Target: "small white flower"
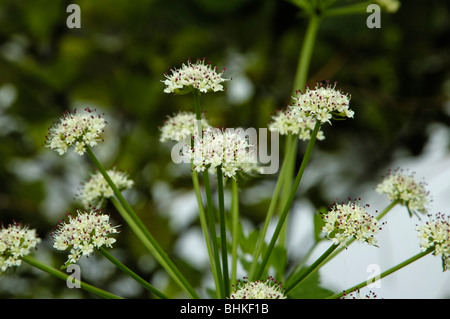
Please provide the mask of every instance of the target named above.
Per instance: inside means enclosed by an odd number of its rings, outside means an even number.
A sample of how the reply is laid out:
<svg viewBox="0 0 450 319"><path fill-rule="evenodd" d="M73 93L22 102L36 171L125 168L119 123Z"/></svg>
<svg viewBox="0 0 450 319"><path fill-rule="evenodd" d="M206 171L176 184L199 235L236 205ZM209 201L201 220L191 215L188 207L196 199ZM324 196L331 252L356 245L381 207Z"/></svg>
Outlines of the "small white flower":
<svg viewBox="0 0 450 319"><path fill-rule="evenodd" d="M32 248L35 248L37 243L41 241L37 236L35 229L30 229L17 223L13 223L6 228L2 227L0 231L0 272L4 272L7 268L19 266L21 265L21 257L26 256L30 253Z"/></svg>
<svg viewBox="0 0 450 319"><path fill-rule="evenodd" d="M86 108L84 113L77 113L77 110L73 113L67 112L60 120L60 122L49 128L49 134L47 137L47 144L44 146L57 151L59 155L65 154L70 147L73 146L75 152L79 155L83 155L86 151L86 146L95 146L99 142L103 140L100 137L107 122L104 118L97 114L93 110Z"/></svg>
<svg viewBox="0 0 450 319"><path fill-rule="evenodd" d="M432 215L428 215L429 219L424 225L418 226L416 228L418 232L418 236L420 240L420 246L423 252L428 249L434 248L433 256L434 255L442 258L443 271L450 269L450 216L446 216L441 213L437 213L433 220Z"/></svg>
<svg viewBox="0 0 450 319"><path fill-rule="evenodd" d="M101 213L99 210L92 210L88 212L84 212L77 210L77 216L73 217L69 216L69 222L60 222L55 230L52 234L54 241L53 247L58 250L65 250L70 248L70 252L66 264L76 263L82 256L86 256L93 253L95 248L99 248L103 246L112 247L112 245L116 240L109 235L118 233L116 226L113 227L109 222L109 216Z"/></svg>
<svg viewBox="0 0 450 319"><path fill-rule="evenodd" d="M363 296L360 294L360 290L358 289L355 291L353 291L349 293L348 294L344 292L343 296L339 299L376 299L377 297L376 293L372 291L369 291L369 293L367 295Z"/></svg>
<svg viewBox="0 0 450 319"><path fill-rule="evenodd" d="M291 106L298 109L298 118L303 119L307 119L311 118L321 122L322 124L327 122L330 123L333 116L353 118L355 112L349 108L350 104L350 96L342 92L338 89L336 89L336 84L332 85L328 83L324 85L318 83L313 91L307 87L305 93L298 91L296 92L296 96L293 97L294 102Z"/></svg>
<svg viewBox="0 0 450 319"><path fill-rule="evenodd" d="M326 236L336 244L345 245L346 241L353 238L360 242L364 242L376 246L377 241L375 236L379 231L384 223L380 224L375 218L367 213L366 208L354 203L350 202L347 204L336 204L326 213L322 217L325 222L325 224L322 229Z"/></svg>
<svg viewBox="0 0 450 319"><path fill-rule="evenodd" d="M202 119L198 122L194 113L190 112L180 112L172 117L168 117L164 124L160 129L161 132L160 141L163 142L170 140L178 142L191 137L197 134L199 127L201 131L209 127L210 127L206 119L202 117Z"/></svg>
<svg viewBox="0 0 450 319"><path fill-rule="evenodd" d="M222 83L228 80L222 77L225 70L224 68L221 72L217 72L217 67L212 68L210 63L205 65L205 58L201 59L197 59L197 61L194 65L189 59L187 65L183 63L181 69L172 69L170 74L165 74L166 79L162 82L167 86L164 90L165 93L185 93L185 88L188 91L193 88L198 90L203 93L211 91L215 92L224 90Z"/></svg>
<svg viewBox="0 0 450 319"><path fill-rule="evenodd" d="M311 134L314 128L317 121L310 117L303 117L303 115L299 108L292 106L288 106L286 109L280 110L272 117L272 121L269 125L269 131L278 131L282 135L286 135L290 134L297 135L300 140L308 140L311 138ZM325 137L323 131L319 130L317 137L318 140L323 140Z"/></svg>
<svg viewBox="0 0 450 319"><path fill-rule="evenodd" d="M422 182L417 182L413 174L408 175L403 172L403 170L397 169L398 170L388 172L388 174L380 184L376 187L375 191L381 194L386 194L391 201L399 200L402 205L407 207L411 217L411 212L427 213L428 197L429 193L425 188L425 184Z"/></svg>
<svg viewBox="0 0 450 319"><path fill-rule="evenodd" d="M77 197L83 204L85 208L93 207L100 207L103 199L112 197L114 195L113 191L99 170L94 173L92 174L88 181L82 185L81 190L77 195ZM117 170L114 168L106 171L113 182L120 191L129 189L135 184L132 180L128 178L128 174L122 171Z"/></svg>
<svg viewBox="0 0 450 319"><path fill-rule="evenodd" d="M293 97L294 101L284 109L277 112L272 118L269 128L272 131L277 131L282 135L293 134L298 136L300 140L310 140L312 132L318 120L322 124L327 122L330 123L333 117L344 117L353 118L354 112L349 108L350 100L350 96L336 89L336 84L332 85L329 84L325 85L317 84L314 90L307 88L304 94L297 90L296 95ZM320 129L317 134L317 139L322 140L326 137Z"/></svg>
<svg viewBox="0 0 450 319"><path fill-rule="evenodd" d="M251 150L252 146L239 130L230 129L208 128L203 131L202 136L194 135L194 147L186 146L184 153L191 158L194 168L197 172L202 172L208 169L214 170L220 166L223 174L227 177L234 177L239 170L247 173L262 172L257 163L256 154Z"/></svg>
<svg viewBox="0 0 450 319"><path fill-rule="evenodd" d="M239 281L236 287L234 292L230 294L230 299L286 299L286 297L280 283L277 283L271 276L265 281L259 281L249 282L245 280L244 282Z"/></svg>

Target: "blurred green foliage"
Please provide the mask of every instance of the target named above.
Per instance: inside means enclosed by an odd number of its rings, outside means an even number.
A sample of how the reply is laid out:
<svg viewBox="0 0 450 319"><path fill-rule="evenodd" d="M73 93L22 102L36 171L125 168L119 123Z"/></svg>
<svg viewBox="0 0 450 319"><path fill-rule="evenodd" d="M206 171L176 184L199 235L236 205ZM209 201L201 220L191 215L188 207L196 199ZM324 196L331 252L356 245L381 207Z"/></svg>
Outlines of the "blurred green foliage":
<svg viewBox="0 0 450 319"><path fill-rule="evenodd" d="M105 143L93 149L106 167L116 166L129 172L137 187L127 196L154 236L169 253L194 285L201 285L207 266L197 266L188 258L178 256L174 247L186 231L199 225L197 219L186 220L181 227L174 229L168 210L173 199L191 190L190 176L170 162L170 146L159 143L158 128L167 116L179 110L193 110L191 97L163 94L163 74L191 58L205 57L220 69L226 67L225 77L232 78L225 92L202 96L202 104L212 125L265 128L273 112L289 103L299 53L307 22L302 12L291 3L283 0L198 0L176 1L145 0L75 1L81 7L81 29L69 29L66 25L68 1L32 0L25 1L3 0L0 4L0 218L5 224L17 219L37 229L43 241L36 255L54 265L62 265L65 256L52 250L50 232L63 215L81 206L73 199L78 186L93 169L87 157L68 154L62 157L43 147L48 127L68 109L94 107L104 112L109 124L105 133ZM309 83L324 80L339 81L338 86L351 94L356 119L337 123L325 128L326 140L316 146L327 153L350 153L351 164L338 166L335 173L349 179L355 191L361 183L378 176L399 149L418 156L429 138L429 126L435 123L450 125L448 105L450 86L449 49L450 28L449 7L446 1L407 0L396 14L382 14L382 29L367 29L365 15L327 18L321 24L311 65ZM64 283L24 266L11 275L0 277L0 297L51 298L93 297L79 290L68 291ZM164 274L126 227L122 227L119 240L114 251L126 264L152 282L165 284ZM103 274L83 272L83 279L134 298L148 296L114 270L102 264ZM241 204L243 215L256 225L263 220L268 198L255 202L243 199ZM333 201L320 191L323 181L317 179L306 193L317 208ZM243 188L258 184L263 179L274 180L275 176L266 176L241 183ZM125 225L112 207L106 207L117 224ZM171 282L166 290L175 296L180 292ZM94 256L89 263L100 263ZM273 187L267 183L269 195ZM306 292L297 292L303 298Z"/></svg>

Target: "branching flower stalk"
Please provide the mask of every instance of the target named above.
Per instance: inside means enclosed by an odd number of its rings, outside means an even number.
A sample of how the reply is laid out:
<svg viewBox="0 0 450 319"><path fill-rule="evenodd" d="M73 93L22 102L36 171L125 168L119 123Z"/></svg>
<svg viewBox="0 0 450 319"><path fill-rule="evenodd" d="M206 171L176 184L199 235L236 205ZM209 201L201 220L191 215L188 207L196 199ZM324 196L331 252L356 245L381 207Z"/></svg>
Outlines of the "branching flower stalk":
<svg viewBox="0 0 450 319"><path fill-rule="evenodd" d="M162 265L169 274L191 298L198 298L198 295L192 287L168 257L167 255L140 220L133 209L125 199L120 191L94 154L91 147L96 145L102 140L100 137L106 124L105 119L94 110L86 108L84 113L66 113L64 117L57 123L49 129L49 134L47 137L47 147L53 149L62 155L72 146L78 155L87 153L91 160L98 170L103 176L124 210L122 211L126 217L126 221L132 221L130 226L135 233L142 233L146 236L140 238L146 240L146 245L151 251L155 257Z"/></svg>
<svg viewBox="0 0 450 319"><path fill-rule="evenodd" d="M432 248L419 253L399 264L387 270L376 277L372 280L367 280L360 283L352 287L334 295L327 297L327 299L340 299L343 295L351 293L351 292L362 288L374 283L375 279L380 280L412 263L429 254L435 250Z"/></svg>
<svg viewBox="0 0 450 319"><path fill-rule="evenodd" d="M163 293L134 272L118 260L110 253L105 249L105 248L101 247L97 250L99 250L101 254L118 268L123 272L135 280L142 286L150 292L154 294L162 299L168 299L168 297Z"/></svg>

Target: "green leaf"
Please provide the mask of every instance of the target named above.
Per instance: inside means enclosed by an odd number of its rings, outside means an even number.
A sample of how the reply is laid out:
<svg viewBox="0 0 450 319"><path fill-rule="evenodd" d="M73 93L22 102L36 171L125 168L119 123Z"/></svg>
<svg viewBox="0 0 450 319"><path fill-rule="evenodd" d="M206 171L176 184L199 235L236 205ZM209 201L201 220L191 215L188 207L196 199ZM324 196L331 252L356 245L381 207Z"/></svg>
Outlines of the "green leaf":
<svg viewBox="0 0 450 319"><path fill-rule="evenodd" d="M239 244L243 252L246 253L253 254L255 250L260 231L257 229L253 230L246 238L244 235L241 227L241 231L240 240Z"/></svg>
<svg viewBox="0 0 450 319"><path fill-rule="evenodd" d="M325 298L333 294L333 291L330 290L321 286L320 277L319 272L314 272L309 276L288 294L288 298L299 299L318 299ZM308 267L303 267L301 272L305 271Z"/></svg>
<svg viewBox="0 0 450 319"><path fill-rule="evenodd" d="M268 262L269 266L273 266L275 270L277 275L281 275L285 273L286 266L287 260L287 251L285 247L279 246L275 246L272 252Z"/></svg>
<svg viewBox="0 0 450 319"><path fill-rule="evenodd" d="M322 232L322 229L325 224L325 222L322 217L321 213L326 213L327 209L325 208L320 208L318 213L314 214L313 218L314 226L314 238L316 242L320 241L323 237L321 236Z"/></svg>

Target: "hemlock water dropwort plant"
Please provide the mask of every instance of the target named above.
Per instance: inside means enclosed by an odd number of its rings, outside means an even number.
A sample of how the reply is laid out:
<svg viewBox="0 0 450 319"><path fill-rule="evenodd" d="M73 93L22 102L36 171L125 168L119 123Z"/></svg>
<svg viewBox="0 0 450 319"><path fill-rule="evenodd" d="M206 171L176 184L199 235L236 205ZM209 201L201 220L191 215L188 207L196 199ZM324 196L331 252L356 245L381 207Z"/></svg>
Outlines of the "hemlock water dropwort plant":
<svg viewBox="0 0 450 319"><path fill-rule="evenodd" d="M417 182L413 174L405 174L403 170L389 171L387 175L373 190L377 193L388 196L389 204L378 213L372 214L370 205L359 204L361 200L334 203L325 211L316 212L314 221L315 243L330 240L330 245L317 259L310 262L306 258L295 265L286 263L288 253L286 225L293 205L299 194L302 179L316 144L326 139L322 126L330 124L333 134L339 134L339 129L332 126L336 120L352 120L358 112L350 107L351 94L345 92L334 82L321 82L312 87L307 85L308 73L321 20L331 16L366 13L362 6L344 5L335 6L335 1L291 1L308 15L308 25L300 52L289 105L274 113L267 125L268 130L280 134L285 143L282 165L276 176L276 182L262 225L258 225L247 235L240 223L245 212L241 210L240 196L244 196L242 178L253 179L257 184L263 177L252 142L238 129L212 125L201 104L203 94L216 94L217 99L226 88L225 68L220 71L204 58L186 62L164 74L161 83L161 94L172 94L181 100L191 95L192 108L169 115L159 128L161 143L183 143L181 151L188 161L179 165L189 165L199 220L209 263L209 274L213 280L206 288L200 287L173 261L174 255L164 249L122 193L136 186L132 178L137 172L125 172L115 167L106 169L94 153L94 149L103 139L103 132L108 129L105 117L89 107L81 111L66 112L49 130L45 146L62 156L70 150L81 156L86 155L96 169L81 187L75 198L83 208L67 214L68 221L59 221L52 234L54 250L68 252L67 261L62 265L48 265L32 256L41 241L36 230L14 223L0 229L0 272L5 274L12 268L18 267L24 262L64 281L69 277L61 269L97 252L149 291L152 297L165 299L179 296L166 287L157 287L134 272L114 256L114 246L121 241L120 231L128 228L186 298L252 299L281 299L294 298L310 287L308 279L335 256L349 249L354 242L378 247L377 235L386 224L386 216L396 205L405 207L411 218L428 215L431 219L418 227L418 253L405 261L381 273L380 280L429 254L442 258L443 271L448 271L450 265L449 216L441 213L432 218L428 210L429 194L423 182ZM336 293L326 291L321 297L336 298L361 298L360 289L368 285L367 280L362 283ZM79 282L81 288L102 298L122 298L86 282ZM124 222L118 225L110 214L102 210L107 204L121 216ZM300 143L306 144L298 169L295 164ZM382 1L388 11L398 10L397 2ZM243 280L238 279L238 271L247 272ZM377 297L372 291L366 298Z"/></svg>

